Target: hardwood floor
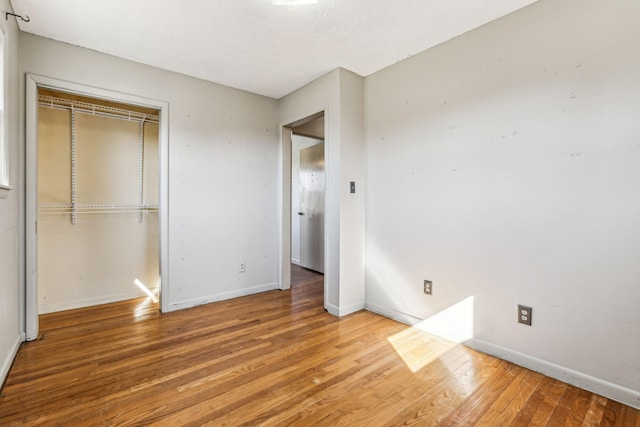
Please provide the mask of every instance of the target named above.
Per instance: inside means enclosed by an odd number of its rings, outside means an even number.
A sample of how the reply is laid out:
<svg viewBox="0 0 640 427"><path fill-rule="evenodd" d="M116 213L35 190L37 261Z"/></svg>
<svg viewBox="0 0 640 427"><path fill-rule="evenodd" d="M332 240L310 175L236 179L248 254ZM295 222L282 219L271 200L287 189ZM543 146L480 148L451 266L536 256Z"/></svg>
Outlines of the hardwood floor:
<svg viewBox="0 0 640 427"><path fill-rule="evenodd" d="M274 291L166 314L158 313L156 305L141 299L41 316L41 339L22 346L0 397L0 425L113 426L117 425L212 426L232 425L371 426L421 425L525 426L598 425L640 426L640 411L517 366L446 341L366 311L341 318L332 317L322 309L322 276L297 268L293 272L295 284L289 292Z"/></svg>

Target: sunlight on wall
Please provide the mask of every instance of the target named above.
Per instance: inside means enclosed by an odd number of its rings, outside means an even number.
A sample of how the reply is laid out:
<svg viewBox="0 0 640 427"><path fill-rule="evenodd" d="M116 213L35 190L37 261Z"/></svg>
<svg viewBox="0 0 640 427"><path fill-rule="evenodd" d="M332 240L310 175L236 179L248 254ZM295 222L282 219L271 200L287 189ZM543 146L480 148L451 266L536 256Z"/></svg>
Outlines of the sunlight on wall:
<svg viewBox="0 0 640 427"><path fill-rule="evenodd" d="M415 373L457 345L473 337L473 315L474 297L470 296L423 321L387 338L389 342L411 371Z"/></svg>
<svg viewBox="0 0 640 427"><path fill-rule="evenodd" d="M137 278L134 280L134 284L136 284L154 303L158 303L158 299L154 293L145 285L138 279Z"/></svg>
<svg viewBox="0 0 640 427"><path fill-rule="evenodd" d="M457 343L461 343L474 337L474 297L470 296L459 302L431 316L413 327Z"/></svg>
<svg viewBox="0 0 640 427"><path fill-rule="evenodd" d="M412 308L416 307L416 301L415 294L410 291L413 288L411 279L403 274L404 270L400 269L393 263L391 254L381 250L379 246L373 242L369 242L366 249L367 257L366 274L371 282L378 284L375 288L375 292L383 293L376 299L385 301L390 305L387 307L404 314L410 313Z"/></svg>

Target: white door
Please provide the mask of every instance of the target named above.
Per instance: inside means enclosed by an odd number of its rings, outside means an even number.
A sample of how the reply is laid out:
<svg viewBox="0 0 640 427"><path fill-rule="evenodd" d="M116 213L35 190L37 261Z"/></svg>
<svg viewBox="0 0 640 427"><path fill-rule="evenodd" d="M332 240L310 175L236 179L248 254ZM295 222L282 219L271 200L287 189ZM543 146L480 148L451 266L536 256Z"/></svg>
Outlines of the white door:
<svg viewBox="0 0 640 427"><path fill-rule="evenodd" d="M324 142L300 151L300 210L298 214L300 218L300 266L323 273L324 269L324 210L325 188L324 153Z"/></svg>

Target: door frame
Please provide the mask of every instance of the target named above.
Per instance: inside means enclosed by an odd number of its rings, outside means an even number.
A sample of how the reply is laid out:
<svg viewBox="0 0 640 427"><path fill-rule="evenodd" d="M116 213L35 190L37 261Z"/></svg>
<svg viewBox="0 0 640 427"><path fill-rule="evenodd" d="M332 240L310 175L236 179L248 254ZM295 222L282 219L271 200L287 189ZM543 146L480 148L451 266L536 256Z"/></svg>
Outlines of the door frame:
<svg viewBox="0 0 640 427"><path fill-rule="evenodd" d="M158 109L159 113L159 218L160 276L161 280L160 303L160 311L169 312L169 280L168 261L169 257L168 236L168 225L169 147L168 118L169 104L166 102L70 82L28 73L26 77L26 93L25 106L26 110L25 155L25 296L24 313L26 341L36 340L39 333L38 315L37 246L37 165L38 87L111 101Z"/></svg>
<svg viewBox="0 0 640 427"><path fill-rule="evenodd" d="M279 205L279 233L280 237L279 248L278 278L279 288L284 291L291 288L291 210L292 206L291 199L291 193L292 173L291 169L292 149L292 128L319 117L324 116L324 131L325 183L324 256L324 296L323 307L328 310L329 271L331 267L328 262L330 250L328 243L329 229L327 219L327 178L330 168L328 153L328 146L330 142L328 112L328 106L316 109L309 113L301 114L295 117L282 121L280 125L279 166L278 172L280 185L278 193Z"/></svg>

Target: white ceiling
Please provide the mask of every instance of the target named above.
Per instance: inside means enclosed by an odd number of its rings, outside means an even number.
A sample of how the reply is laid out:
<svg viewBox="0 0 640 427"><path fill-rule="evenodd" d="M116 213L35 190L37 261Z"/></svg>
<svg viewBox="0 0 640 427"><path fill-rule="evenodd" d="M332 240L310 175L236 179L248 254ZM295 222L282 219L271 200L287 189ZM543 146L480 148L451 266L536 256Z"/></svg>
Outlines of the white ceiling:
<svg viewBox="0 0 640 427"><path fill-rule="evenodd" d="M274 98L280 98L339 66L365 76L532 3L537 0L318 0L317 4L298 6L274 6L271 0L114 0L98 1L76 0L10 0L15 12L31 17L30 23L18 21L21 30L31 33Z"/></svg>

